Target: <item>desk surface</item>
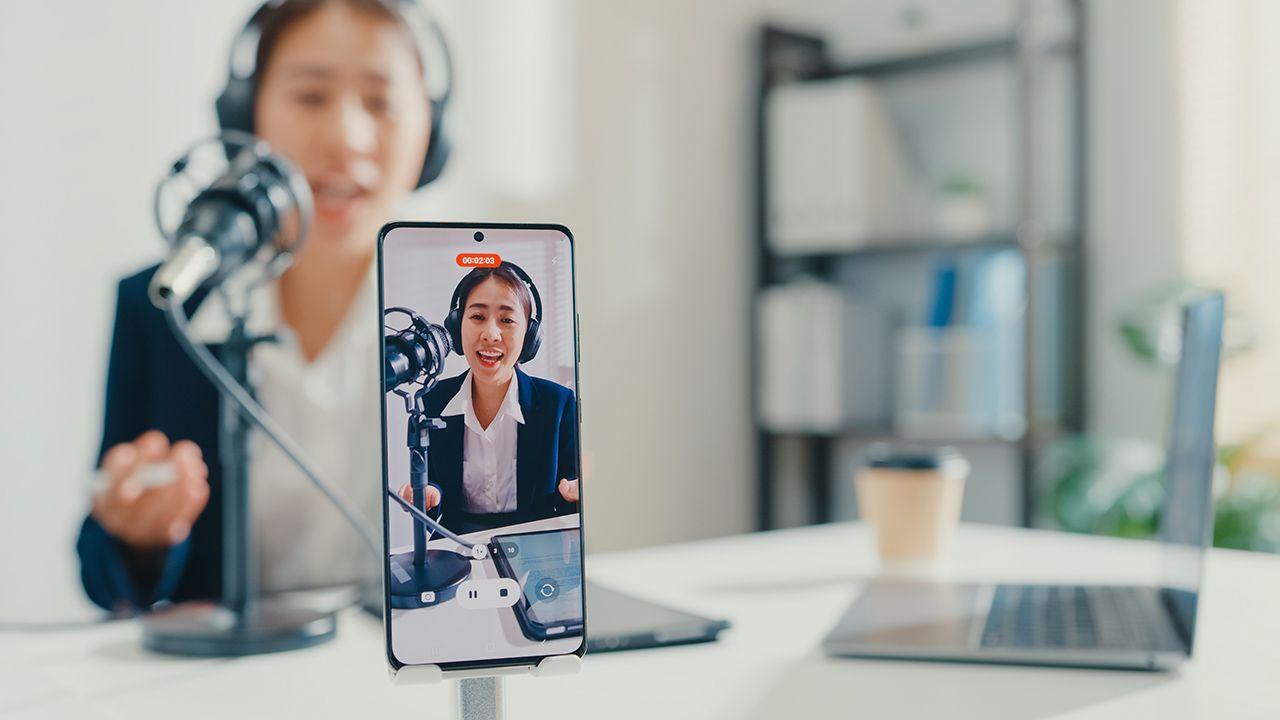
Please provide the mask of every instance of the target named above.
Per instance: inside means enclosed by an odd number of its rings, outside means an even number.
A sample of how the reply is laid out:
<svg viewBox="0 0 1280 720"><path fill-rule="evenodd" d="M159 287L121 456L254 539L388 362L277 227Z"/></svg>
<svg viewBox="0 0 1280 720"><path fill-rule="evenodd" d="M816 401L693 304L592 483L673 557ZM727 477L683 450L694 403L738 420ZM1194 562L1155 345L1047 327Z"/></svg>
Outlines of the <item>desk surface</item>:
<svg viewBox="0 0 1280 720"><path fill-rule="evenodd" d="M929 663L827 659L817 650L819 642L876 566L867 529L855 523L758 534L589 557L587 571L593 580L731 620L735 625L715 644L588 656L581 674L567 678L508 678L508 714L513 718L846 718L850 717L1041 718L1276 718L1280 701L1280 558L1227 551L1210 553L1195 658L1174 673L1115 672ZM83 630L0 634L0 713L9 718L118 717L122 718L391 717L449 717L450 685L395 687L386 678L380 622L355 611L344 613L336 641L302 652L231 660L174 660L141 651L138 625L126 621ZM1144 565L1139 543L1007 528L964 526L947 573L961 578L1034 580L1086 575L1100 567L1120 578L1129 566ZM765 583L757 569L763 563L788 568L782 583Z"/></svg>

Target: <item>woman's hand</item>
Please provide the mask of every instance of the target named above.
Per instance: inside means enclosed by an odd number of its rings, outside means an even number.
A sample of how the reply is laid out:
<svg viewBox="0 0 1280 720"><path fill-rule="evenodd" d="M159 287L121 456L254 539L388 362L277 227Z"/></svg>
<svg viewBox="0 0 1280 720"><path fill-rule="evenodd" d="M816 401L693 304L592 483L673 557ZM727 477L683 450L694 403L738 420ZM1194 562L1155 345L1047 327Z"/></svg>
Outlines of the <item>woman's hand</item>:
<svg viewBox="0 0 1280 720"><path fill-rule="evenodd" d="M440 504L441 498L440 490L434 486L428 484L426 488L426 509L430 510ZM414 499L413 490L410 484L404 484L399 491L399 495L408 502L414 504ZM401 512L409 512L405 508L401 507Z"/></svg>
<svg viewBox="0 0 1280 720"><path fill-rule="evenodd" d="M563 499L569 502L578 502L579 498L579 480L561 479L558 485L558 489L559 493Z"/></svg>
<svg viewBox="0 0 1280 720"><path fill-rule="evenodd" d="M100 470L106 479L106 487L94 496L91 514L108 533L125 544L140 549L167 548L186 539L195 521L205 507L209 496L208 469L196 444L187 440L171 444L165 434L153 430L142 434L135 441L114 446L104 456ZM169 464L173 470L173 480L148 488L140 474L141 467L152 464Z"/></svg>

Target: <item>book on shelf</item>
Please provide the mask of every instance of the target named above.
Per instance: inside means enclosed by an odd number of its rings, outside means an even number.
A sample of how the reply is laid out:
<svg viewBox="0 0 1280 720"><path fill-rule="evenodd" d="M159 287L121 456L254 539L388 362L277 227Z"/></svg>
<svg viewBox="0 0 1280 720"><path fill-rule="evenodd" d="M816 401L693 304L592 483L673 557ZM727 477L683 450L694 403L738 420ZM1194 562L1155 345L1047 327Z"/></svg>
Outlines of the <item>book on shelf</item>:
<svg viewBox="0 0 1280 720"><path fill-rule="evenodd" d="M761 366L760 421L763 428L780 433L837 433L851 426L884 423L888 415L888 329L883 311L873 304L858 299L839 286L807 279L766 289L759 298L758 319Z"/></svg>
<svg viewBox="0 0 1280 720"><path fill-rule="evenodd" d="M778 254L837 252L912 234L911 217L909 189L902 145L879 88L873 81L856 76L781 85L768 92L766 109L769 128L766 152L768 199L768 241Z"/></svg>

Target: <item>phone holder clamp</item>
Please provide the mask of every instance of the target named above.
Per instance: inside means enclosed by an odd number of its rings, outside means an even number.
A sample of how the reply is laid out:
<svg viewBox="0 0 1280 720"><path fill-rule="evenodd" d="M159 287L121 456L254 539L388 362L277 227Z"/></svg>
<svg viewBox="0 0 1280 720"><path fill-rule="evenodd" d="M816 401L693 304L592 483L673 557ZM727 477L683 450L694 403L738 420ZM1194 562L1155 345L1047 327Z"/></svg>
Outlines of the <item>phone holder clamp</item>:
<svg viewBox="0 0 1280 720"><path fill-rule="evenodd" d="M460 720L502 720L505 716L505 699L504 676L528 674L538 677L544 677L574 674L580 670L582 662L580 655L553 655L542 659L537 665L506 668L489 668L470 670L444 671L439 665L413 665L391 670L391 681L397 685L420 684L436 684L447 678L459 680L456 687L456 717Z"/></svg>

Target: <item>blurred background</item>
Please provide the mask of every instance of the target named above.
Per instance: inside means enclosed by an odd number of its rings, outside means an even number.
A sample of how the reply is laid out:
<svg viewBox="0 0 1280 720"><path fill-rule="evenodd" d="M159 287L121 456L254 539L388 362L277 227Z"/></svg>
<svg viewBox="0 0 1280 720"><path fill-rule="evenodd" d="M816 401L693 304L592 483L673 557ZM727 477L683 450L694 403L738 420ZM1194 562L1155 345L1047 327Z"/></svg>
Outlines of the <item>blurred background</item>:
<svg viewBox="0 0 1280 720"><path fill-rule="evenodd" d="M971 521L1140 536L1155 528L1180 300L1208 287L1226 290L1230 317L1219 408L1218 544L1280 551L1280 297L1271 278L1280 262L1280 92L1270 75L1280 64L1280 5L1263 0L1102 2L887 0L542 1L523 3L433 3L455 53L454 156L446 175L403 208L404 219L560 222L576 233L585 448L590 452L588 547L597 552L857 517L852 480L860 448L882 439L955 444L974 462L963 513ZM165 249L151 218L152 186L183 148L215 130L212 101L224 81L228 44L257 2L135 1L0 5L0 225L5 239L0 274L0 518L1 618L56 618L84 610L73 546L100 437L106 356L117 278L157 261Z"/></svg>

